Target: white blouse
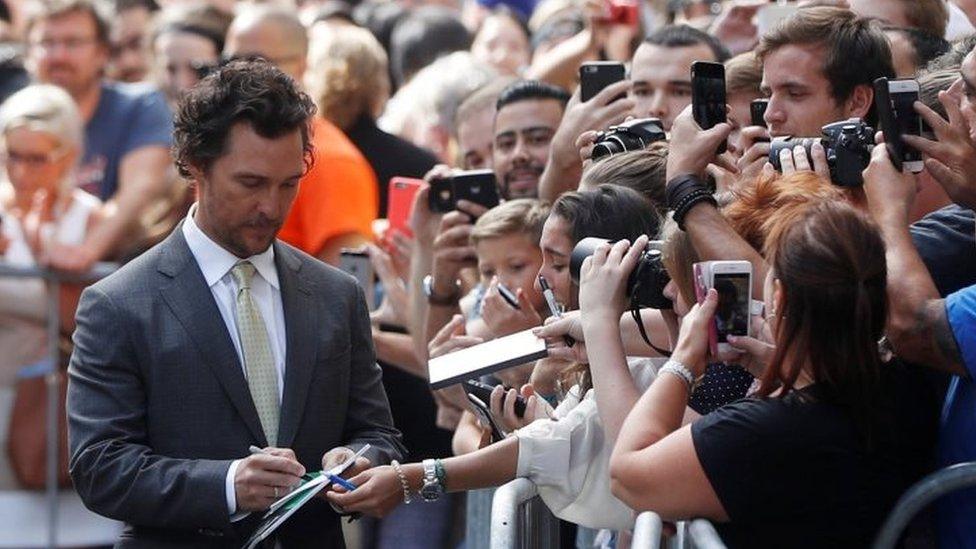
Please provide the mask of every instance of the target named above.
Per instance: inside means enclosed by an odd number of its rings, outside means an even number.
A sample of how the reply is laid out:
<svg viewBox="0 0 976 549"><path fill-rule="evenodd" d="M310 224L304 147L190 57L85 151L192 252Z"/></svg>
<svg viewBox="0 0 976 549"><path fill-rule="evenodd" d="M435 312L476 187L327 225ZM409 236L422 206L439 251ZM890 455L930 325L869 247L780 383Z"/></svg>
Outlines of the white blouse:
<svg viewBox="0 0 976 549"><path fill-rule="evenodd" d="M635 513L622 502L612 495L610 488L609 462L614 442L607 440L599 415L593 390L588 391L580 401L578 387L574 387L566 398L555 410L554 419L540 419L515 432L519 442L517 476L527 478L536 484L541 498L547 506L558 518L590 528L622 530L632 528ZM667 360L662 358L628 358L628 367L640 393L646 391L656 377L658 368Z"/></svg>

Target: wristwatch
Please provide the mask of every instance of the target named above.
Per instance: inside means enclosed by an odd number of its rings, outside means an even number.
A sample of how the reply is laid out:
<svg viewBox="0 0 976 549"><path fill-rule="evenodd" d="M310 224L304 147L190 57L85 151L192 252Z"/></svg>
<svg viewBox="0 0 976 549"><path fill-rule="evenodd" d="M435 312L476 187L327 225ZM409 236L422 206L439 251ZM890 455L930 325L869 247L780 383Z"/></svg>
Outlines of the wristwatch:
<svg viewBox="0 0 976 549"><path fill-rule="evenodd" d="M450 295L438 295L433 292L433 276L429 274L423 278L422 287L423 291L427 299L429 304L443 306L452 306L456 304L460 296L460 284L455 281L455 289Z"/></svg>
<svg viewBox="0 0 976 549"><path fill-rule="evenodd" d="M425 459L422 463L424 476L423 477L423 484L420 490L420 495L424 502L432 502L437 500L444 492L444 488L441 477L438 473L438 464L436 459Z"/></svg>

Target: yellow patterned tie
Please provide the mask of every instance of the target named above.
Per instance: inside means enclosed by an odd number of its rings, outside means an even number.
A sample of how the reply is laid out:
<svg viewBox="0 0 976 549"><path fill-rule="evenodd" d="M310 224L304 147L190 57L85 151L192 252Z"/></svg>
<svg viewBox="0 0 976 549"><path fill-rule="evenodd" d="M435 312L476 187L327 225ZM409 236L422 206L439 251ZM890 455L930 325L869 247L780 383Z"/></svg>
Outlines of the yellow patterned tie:
<svg viewBox="0 0 976 549"><path fill-rule="evenodd" d="M237 327L243 354L249 389L268 443L272 447L277 444L279 417L279 403L276 371L267 327L251 295L251 281L257 269L249 262L245 261L236 264L232 270L232 275L238 285L236 304Z"/></svg>

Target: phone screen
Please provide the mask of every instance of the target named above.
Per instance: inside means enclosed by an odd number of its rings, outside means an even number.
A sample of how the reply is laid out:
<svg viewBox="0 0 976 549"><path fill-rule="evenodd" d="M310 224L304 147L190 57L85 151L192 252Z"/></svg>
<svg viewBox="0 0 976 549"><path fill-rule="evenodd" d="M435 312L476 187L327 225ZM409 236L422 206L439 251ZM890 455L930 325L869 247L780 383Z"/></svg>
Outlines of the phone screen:
<svg viewBox="0 0 976 549"><path fill-rule="evenodd" d="M728 335L743 336L748 335L749 312L749 302L751 278L748 273L714 273L713 278L713 286L718 294L718 304L715 315L715 319L719 343L726 343Z"/></svg>
<svg viewBox="0 0 976 549"><path fill-rule="evenodd" d="M891 92L890 96L895 123L900 135L921 135L921 118L914 109L914 104L919 98L918 91L908 91L904 92ZM909 146L900 138L902 151L902 161L907 162L918 162L922 160L921 152Z"/></svg>
<svg viewBox="0 0 976 549"><path fill-rule="evenodd" d="M703 62L694 62L692 66L692 108L695 121L703 129L707 130L720 123L726 122L726 88L724 67L721 63ZM725 152L727 145L723 142L720 146L719 153Z"/></svg>

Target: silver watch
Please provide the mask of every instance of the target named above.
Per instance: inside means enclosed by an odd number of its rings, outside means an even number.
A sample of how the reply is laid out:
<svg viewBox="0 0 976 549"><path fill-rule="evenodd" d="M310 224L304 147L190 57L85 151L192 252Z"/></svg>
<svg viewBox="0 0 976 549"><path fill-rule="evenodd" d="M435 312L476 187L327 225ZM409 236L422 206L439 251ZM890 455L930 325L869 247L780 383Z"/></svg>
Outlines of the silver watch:
<svg viewBox="0 0 976 549"><path fill-rule="evenodd" d="M444 488L437 474L437 464L435 459L425 459L422 463L424 476L423 477L423 484L420 490L420 495L424 502L432 502L437 500L444 492Z"/></svg>

